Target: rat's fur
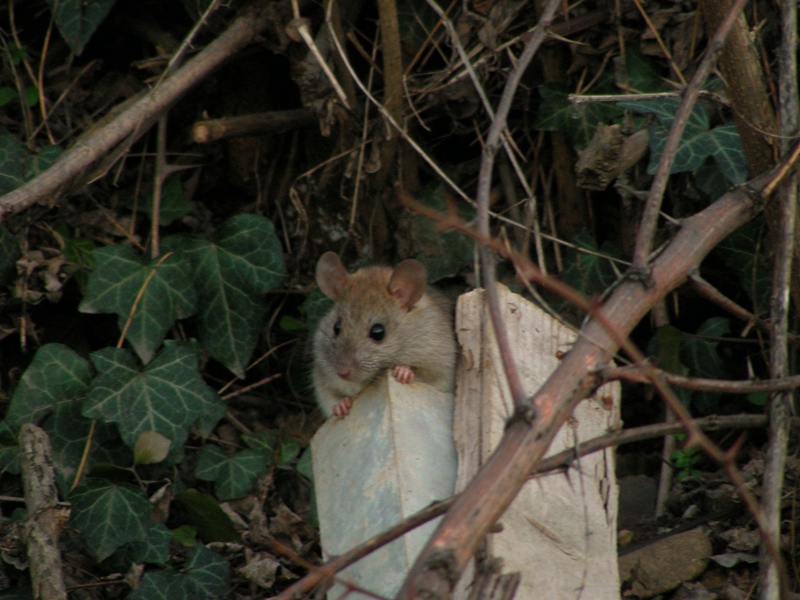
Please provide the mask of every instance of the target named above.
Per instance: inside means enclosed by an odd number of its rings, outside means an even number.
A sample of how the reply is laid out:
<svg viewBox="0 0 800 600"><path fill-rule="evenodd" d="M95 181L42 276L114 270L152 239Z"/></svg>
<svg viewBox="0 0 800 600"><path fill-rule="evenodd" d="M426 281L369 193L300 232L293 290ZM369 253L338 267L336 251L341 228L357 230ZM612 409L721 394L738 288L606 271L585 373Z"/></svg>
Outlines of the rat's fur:
<svg viewBox="0 0 800 600"><path fill-rule="evenodd" d="M451 306L448 300L426 285L426 272L421 263L409 259L395 268L376 266L363 268L349 275L335 254L329 252L321 257L317 267L317 284L336 304L320 322L313 338L313 382L319 404L326 415L341 414L337 408L360 392L383 371L400 366L412 367L416 379L443 391L452 392L454 388L454 372L456 353ZM383 325L386 334L382 341L370 338L370 329L377 324ZM339 321L341 329L337 337L334 333L334 326ZM350 410L348 403L343 413Z"/></svg>

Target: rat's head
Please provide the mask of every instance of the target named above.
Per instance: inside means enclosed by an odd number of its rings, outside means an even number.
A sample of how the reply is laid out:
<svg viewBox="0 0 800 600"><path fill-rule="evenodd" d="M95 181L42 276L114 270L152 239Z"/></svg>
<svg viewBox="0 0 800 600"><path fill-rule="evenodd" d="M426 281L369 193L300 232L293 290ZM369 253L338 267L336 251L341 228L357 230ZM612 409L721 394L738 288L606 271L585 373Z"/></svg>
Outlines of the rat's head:
<svg viewBox="0 0 800 600"><path fill-rule="evenodd" d="M383 267L366 267L352 274L348 273L335 253L327 252L319 259L316 270L316 281L323 292L336 303L331 312L322 320L317 336L318 358L327 362L341 379L358 382L371 380L383 370L396 365L396 358L412 332L404 331L405 317L421 299L426 289L426 269L417 260L405 260L394 269Z"/></svg>

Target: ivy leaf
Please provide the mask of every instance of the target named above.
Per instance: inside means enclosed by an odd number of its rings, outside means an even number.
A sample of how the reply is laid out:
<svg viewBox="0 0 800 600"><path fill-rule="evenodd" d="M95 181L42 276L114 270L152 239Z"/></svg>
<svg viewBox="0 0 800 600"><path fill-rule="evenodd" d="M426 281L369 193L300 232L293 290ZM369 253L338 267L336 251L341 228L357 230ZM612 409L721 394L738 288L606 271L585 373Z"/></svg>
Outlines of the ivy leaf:
<svg viewBox="0 0 800 600"><path fill-rule="evenodd" d="M170 439L173 451L179 448L187 438L190 427L201 417L221 418L225 411L225 405L211 388L207 386L198 373L199 357L190 343L169 343L142 371L138 368L132 355L124 349L106 348L92 354L91 358L98 374L91 387L83 412L86 417L118 423L122 438L129 447L133 448L139 435L145 431L154 431Z"/></svg>
<svg viewBox="0 0 800 600"><path fill-rule="evenodd" d="M637 45L629 44L625 46L624 63L621 57L615 58L615 78L617 86L625 90L643 93L654 93L663 91L668 88L651 59L642 54Z"/></svg>
<svg viewBox="0 0 800 600"><path fill-rule="evenodd" d="M120 331L124 328L132 309L136 306L126 337L144 363L148 363L167 332L177 319L186 317L196 312L196 296L189 275L189 264L184 257L173 254L145 264L132 249L120 246L109 246L95 250L96 267L89 279L85 296L79 307L80 311L86 313L114 313L118 315Z"/></svg>
<svg viewBox="0 0 800 600"><path fill-rule="evenodd" d="M747 179L748 169L740 138L734 123L730 122L716 127L710 133L708 143L709 152L728 181L735 185L742 184Z"/></svg>
<svg viewBox="0 0 800 600"><path fill-rule="evenodd" d="M260 450L267 461L271 462L280 443L280 432L276 430L263 430L253 433L246 433L241 436L243 441L251 448Z"/></svg>
<svg viewBox="0 0 800 600"><path fill-rule="evenodd" d="M224 558L202 545L197 545L189 552L185 568L187 574L197 585L205 597L222 597L227 593L230 586L230 564Z"/></svg>
<svg viewBox="0 0 800 600"><path fill-rule="evenodd" d="M100 24L114 5L117 0L92 0L88 2L84 0L46 0L53 12L53 19L61 35L76 56L80 56L84 48Z"/></svg>
<svg viewBox="0 0 800 600"><path fill-rule="evenodd" d="M130 559L134 562L156 564L161 565L166 564L169 559L170 546L172 539L172 532L164 525L160 523L152 522L147 534L146 540L133 542L130 545Z"/></svg>
<svg viewBox="0 0 800 600"><path fill-rule="evenodd" d="M93 375L93 369L89 363L66 346L59 344L46 344L37 351L32 362L24 373L12 397L4 422L15 434L23 424L39 420L43 415L51 411L61 402L70 402L87 394Z"/></svg>
<svg viewBox="0 0 800 600"><path fill-rule="evenodd" d="M145 573L138 588L128 596L128 600L189 600L206 598L200 592L196 583L185 575L173 569Z"/></svg>
<svg viewBox="0 0 800 600"><path fill-rule="evenodd" d="M763 250L764 222L763 217L759 217L739 228L721 242L714 251L715 255L722 259L727 267L737 274L743 289L749 296L757 315L769 315L772 285L771 276L772 269Z"/></svg>
<svg viewBox="0 0 800 600"><path fill-rule="evenodd" d="M299 460L296 466L297 472L311 481L313 481L312 455L310 446L308 447Z"/></svg>
<svg viewBox="0 0 800 600"><path fill-rule="evenodd" d="M3 195L15 189L24 183L24 177L23 166L26 155L26 150L19 140L4 130L0 130L0 195Z"/></svg>
<svg viewBox="0 0 800 600"><path fill-rule="evenodd" d="M726 377L727 373L724 362L718 352L719 341L705 338L718 338L730 333L730 320L722 317L712 317L704 322L696 332L696 337L689 337L682 340L680 352L682 361L691 371L692 376L716 379L722 379ZM701 413L705 414L718 411L718 400L722 394L714 392L695 392L691 397L691 402Z"/></svg>
<svg viewBox="0 0 800 600"><path fill-rule="evenodd" d="M569 248L566 253L565 268L561 276L565 282L588 296L602 293L615 282L618 276L612 265L612 258L618 258L618 254L611 244L605 243L599 249L586 231L582 231L573 239L573 243L580 249L586 250L586 252Z"/></svg>
<svg viewBox="0 0 800 600"><path fill-rule="evenodd" d="M12 283L16 275L16 261L20 258L21 254L19 243L15 237L4 227L0 227L0 286L6 286Z"/></svg>
<svg viewBox="0 0 800 600"><path fill-rule="evenodd" d="M152 522L150 518L151 505L141 490L131 485L122 483L112 483L102 479L88 478L78 485L69 497L72 505L70 522L83 536L92 552L99 562L108 557L117 549L129 543L146 539Z"/></svg>
<svg viewBox="0 0 800 600"><path fill-rule="evenodd" d="M138 589L127 597L134 600L200 600L223 597L228 591L230 586L230 566L228 562L202 545L197 545L189 553L185 567L185 573L170 569L145 574Z"/></svg>
<svg viewBox="0 0 800 600"><path fill-rule="evenodd" d="M747 168L740 139L733 124L727 124L711 129L707 112L702 104L697 103L690 114L671 168L671 173L689 172L699 169L708 157L713 157L722 172L731 183L736 184L742 183L747 178ZM680 101L676 98L660 98L651 100L618 102L619 106L643 114L653 114L657 121L650 127L650 162L647 169L650 174L655 173L659 162Z"/></svg>
<svg viewBox="0 0 800 600"><path fill-rule="evenodd" d="M579 148L585 147L593 135L598 123L609 123L621 116L623 111L614 103L587 103L576 105L568 101L569 88L555 84L545 84L538 87L541 100L534 127L541 130L550 131L559 131L568 135L573 145ZM610 78L602 76L596 93L611 93L613 89Z"/></svg>
<svg viewBox="0 0 800 600"><path fill-rule="evenodd" d="M683 338L681 346L681 354L682 362L688 366L696 376L708 378L723 378L726 373L725 365L717 351L719 341L703 338L718 338L730 333L730 320L723 317L712 317L704 322L696 332L697 337Z"/></svg>
<svg viewBox="0 0 800 600"><path fill-rule="evenodd" d="M64 495L68 494L83 456L85 446L91 430L91 421L81 414L83 401L73 401L58 404L53 415L45 422L43 428L51 440L53 463L56 470L58 485ZM91 472L98 464L109 464L126 468L132 464L131 451L121 442L117 426L97 420L94 428L91 450L88 456L87 471Z"/></svg>
<svg viewBox="0 0 800 600"><path fill-rule="evenodd" d="M251 449L240 451L229 458L217 445L207 444L201 450L195 472L198 478L207 481L214 481L216 495L222 501L242 497L248 493L258 477L266 472L266 464L262 450Z"/></svg>
<svg viewBox="0 0 800 600"><path fill-rule="evenodd" d="M191 204L186 200L183 189L183 185L179 177L175 176L168 178L162 188L159 216L159 221L161 226L167 226L177 219L184 217L191 209ZM147 214L152 215L152 193L150 201L145 203L144 206L140 206L141 210Z"/></svg>
<svg viewBox="0 0 800 600"><path fill-rule="evenodd" d="M57 145L53 145L42 148L39 152L29 154L25 162L25 171L24 176L26 180L29 180L46 170L55 163L56 159L63 153L63 149Z"/></svg>
<svg viewBox="0 0 800 600"><path fill-rule="evenodd" d="M230 518L222 509L216 499L208 494L201 493L193 489L182 491L175 499L185 511L189 522L196 527L197 535L207 543L214 542L221 542L240 541L240 536Z"/></svg>
<svg viewBox="0 0 800 600"><path fill-rule="evenodd" d="M265 309L262 295L278 286L286 274L280 243L269 220L259 215L243 214L230 219L220 229L215 243L187 236L172 236L163 240L163 248L185 253L190 257L199 300L200 338L204 347L213 356L239 377L243 377L245 368L256 344Z"/></svg>

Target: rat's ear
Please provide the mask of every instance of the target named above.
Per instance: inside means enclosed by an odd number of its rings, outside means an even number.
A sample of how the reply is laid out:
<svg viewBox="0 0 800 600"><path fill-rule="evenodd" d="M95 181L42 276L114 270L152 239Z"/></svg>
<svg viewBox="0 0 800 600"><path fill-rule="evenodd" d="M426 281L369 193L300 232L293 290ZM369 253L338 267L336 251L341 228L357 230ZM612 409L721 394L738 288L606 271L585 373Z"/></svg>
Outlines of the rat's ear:
<svg viewBox="0 0 800 600"><path fill-rule="evenodd" d="M335 301L337 301L343 287L349 276L336 253L330 251L323 254L318 261L316 268L316 282L325 295Z"/></svg>
<svg viewBox="0 0 800 600"><path fill-rule="evenodd" d="M417 302L422 296L425 291L427 275L425 267L418 261L412 259L408 259L401 262L394 270L391 276L388 286L389 293L400 301L402 308L407 310Z"/></svg>

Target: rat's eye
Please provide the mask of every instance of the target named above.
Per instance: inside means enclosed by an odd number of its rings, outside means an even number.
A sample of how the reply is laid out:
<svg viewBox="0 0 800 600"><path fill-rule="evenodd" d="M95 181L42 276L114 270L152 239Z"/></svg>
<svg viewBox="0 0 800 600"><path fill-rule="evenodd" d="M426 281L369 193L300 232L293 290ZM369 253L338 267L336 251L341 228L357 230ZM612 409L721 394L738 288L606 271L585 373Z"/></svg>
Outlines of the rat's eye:
<svg viewBox="0 0 800 600"><path fill-rule="evenodd" d="M333 328L333 332L335 337L338 337L341 331L341 320L337 320L334 324Z"/></svg>
<svg viewBox="0 0 800 600"><path fill-rule="evenodd" d="M375 341L379 342L383 340L386 334L385 327L381 324L376 324L371 327L369 334L369 337Z"/></svg>

